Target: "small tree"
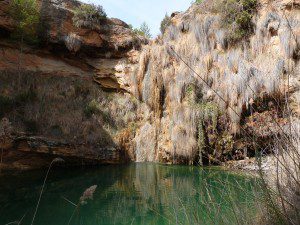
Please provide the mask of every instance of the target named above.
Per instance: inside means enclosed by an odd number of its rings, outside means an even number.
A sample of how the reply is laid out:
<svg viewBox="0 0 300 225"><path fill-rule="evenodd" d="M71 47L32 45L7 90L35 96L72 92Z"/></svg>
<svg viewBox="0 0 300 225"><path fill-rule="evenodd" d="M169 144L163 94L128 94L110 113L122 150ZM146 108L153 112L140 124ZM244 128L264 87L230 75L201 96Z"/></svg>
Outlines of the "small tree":
<svg viewBox="0 0 300 225"><path fill-rule="evenodd" d="M153 38L152 37L149 26L148 26L146 22L143 22L140 27L141 28L138 28L134 29L134 32L140 35L145 36L145 37L151 39L149 38Z"/></svg>
<svg viewBox="0 0 300 225"><path fill-rule="evenodd" d="M10 4L10 9L9 13L15 22L16 28L12 35L13 38L19 40L22 45L24 40L30 43L34 43L38 42L37 35L38 28L39 22L39 11L38 6L36 2L36 0L12 0Z"/></svg>
<svg viewBox="0 0 300 225"><path fill-rule="evenodd" d="M83 27L93 29L97 27L101 20L105 19L107 15L106 14L102 6L98 5L99 6L92 4L82 4L74 10L74 14L73 19L74 26L79 27Z"/></svg>
<svg viewBox="0 0 300 225"><path fill-rule="evenodd" d="M253 16L257 10L258 2L257 0L234 0L226 1L228 0L223 0L217 5L217 9L222 17L222 25L227 31L229 35L229 41L233 43L246 38L250 36L254 32L254 27L252 21Z"/></svg>
<svg viewBox="0 0 300 225"><path fill-rule="evenodd" d="M165 31L168 26L170 25L171 21L171 17L166 13L164 18L161 22L160 28L161 34L164 34Z"/></svg>
<svg viewBox="0 0 300 225"><path fill-rule="evenodd" d="M22 57L24 40L25 41L30 44L37 44L38 40L37 35L39 23L39 11L38 6L35 0L11 0L9 13L15 23L15 29L12 33L12 38L18 40L19 44L20 51L18 61L17 60L18 66L18 84L20 87L21 81L21 73Z"/></svg>

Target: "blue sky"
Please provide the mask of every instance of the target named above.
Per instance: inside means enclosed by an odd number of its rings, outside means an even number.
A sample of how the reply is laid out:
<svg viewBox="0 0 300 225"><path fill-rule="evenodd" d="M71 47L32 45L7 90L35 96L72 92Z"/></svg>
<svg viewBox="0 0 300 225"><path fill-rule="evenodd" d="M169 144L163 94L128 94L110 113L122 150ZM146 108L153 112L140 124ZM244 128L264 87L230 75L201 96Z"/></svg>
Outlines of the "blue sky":
<svg viewBox="0 0 300 225"><path fill-rule="evenodd" d="M118 18L129 24L132 24L134 28L139 27L141 23L146 22L149 26L153 35L156 36L159 32L160 23L164 16L166 12L170 15L173 11L183 11L187 9L191 4L191 0L80 0L87 3L92 3L97 4L103 6L109 18L110 17Z"/></svg>

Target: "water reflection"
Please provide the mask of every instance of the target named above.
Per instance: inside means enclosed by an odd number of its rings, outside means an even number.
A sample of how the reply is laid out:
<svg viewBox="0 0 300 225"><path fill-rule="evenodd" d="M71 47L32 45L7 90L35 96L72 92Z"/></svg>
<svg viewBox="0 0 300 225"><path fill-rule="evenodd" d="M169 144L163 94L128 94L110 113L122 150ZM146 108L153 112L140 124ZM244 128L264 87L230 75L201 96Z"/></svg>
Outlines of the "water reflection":
<svg viewBox="0 0 300 225"><path fill-rule="evenodd" d="M96 169L82 170L53 170L50 174L35 222L36 225L52 225L67 224L75 207L61 197L67 198L76 204L85 189L93 185L99 185L94 195L94 199L87 204L79 207L76 211L71 224L93 225L100 224L203 224L238 224L240 219L246 220L245 213L250 217L255 213L253 179L235 175L221 170L209 169L203 170L197 167L177 166L168 166L156 164L147 164L143 163L119 166L104 166ZM30 224L32 216L45 171L12 174L0 177L0 224L5 224L17 220L25 215L22 224Z"/></svg>

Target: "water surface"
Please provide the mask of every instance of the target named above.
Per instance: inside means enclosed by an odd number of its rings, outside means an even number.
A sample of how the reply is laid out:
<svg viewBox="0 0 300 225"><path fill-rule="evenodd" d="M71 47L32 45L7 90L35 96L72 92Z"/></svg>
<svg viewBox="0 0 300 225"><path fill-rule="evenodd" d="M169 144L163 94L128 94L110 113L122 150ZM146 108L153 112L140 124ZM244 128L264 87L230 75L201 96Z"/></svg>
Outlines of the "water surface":
<svg viewBox="0 0 300 225"><path fill-rule="evenodd" d="M74 225L123 224L241 224L256 213L255 204L254 179L246 176L237 175L224 170L214 169L202 169L198 167L180 166L169 166L149 163L114 166L102 166L95 169L54 169L50 172L34 224L39 225L54 225L67 224L75 209L74 215L70 224ZM46 170L2 175L0 179L0 225L16 221L24 216L21 224L30 224ZM92 185L98 185L92 200L88 200L87 204L76 207L65 199L77 204L84 191Z"/></svg>

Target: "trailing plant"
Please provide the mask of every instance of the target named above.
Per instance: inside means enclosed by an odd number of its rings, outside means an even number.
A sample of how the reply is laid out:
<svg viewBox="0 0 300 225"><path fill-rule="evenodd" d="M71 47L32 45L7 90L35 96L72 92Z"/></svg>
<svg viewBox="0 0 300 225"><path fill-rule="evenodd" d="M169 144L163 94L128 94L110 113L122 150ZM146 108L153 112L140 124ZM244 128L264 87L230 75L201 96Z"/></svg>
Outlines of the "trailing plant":
<svg viewBox="0 0 300 225"><path fill-rule="evenodd" d="M102 6L98 5L90 4L82 4L74 10L73 22L74 26L79 27L94 29L100 24L101 20L105 19L107 15L106 14Z"/></svg>
<svg viewBox="0 0 300 225"><path fill-rule="evenodd" d="M203 127L203 121L200 119L198 122L198 132L197 139L198 137L197 141L199 152L199 165L202 166L203 166L203 156L205 145L205 131Z"/></svg>

